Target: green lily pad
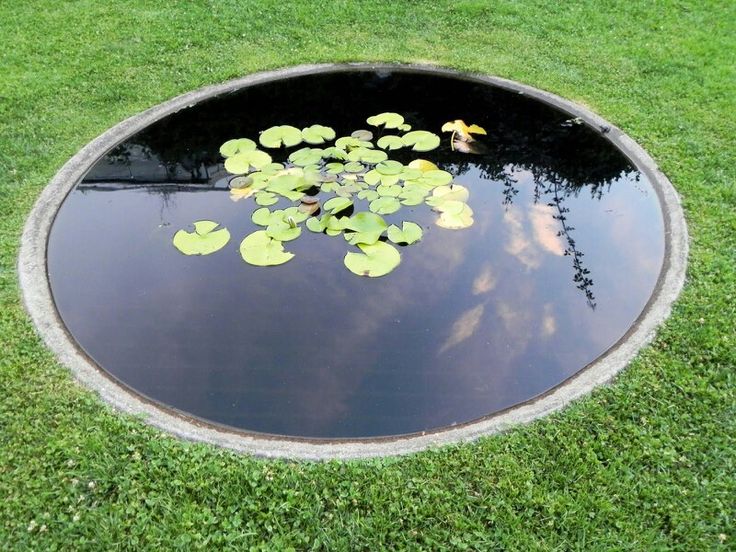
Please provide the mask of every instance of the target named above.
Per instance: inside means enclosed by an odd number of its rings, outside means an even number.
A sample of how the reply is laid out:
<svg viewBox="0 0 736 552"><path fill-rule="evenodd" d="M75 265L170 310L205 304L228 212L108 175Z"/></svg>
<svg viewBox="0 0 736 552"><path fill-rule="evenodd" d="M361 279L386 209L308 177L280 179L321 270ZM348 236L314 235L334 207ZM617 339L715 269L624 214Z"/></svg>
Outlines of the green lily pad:
<svg viewBox="0 0 736 552"><path fill-rule="evenodd" d="M359 161L364 163L373 164L379 163L386 160L388 156L384 151L362 147L352 149L348 155L348 159L352 161Z"/></svg>
<svg viewBox="0 0 736 552"><path fill-rule="evenodd" d="M330 199L324 203L323 208L324 210L329 212L335 214L348 208L352 206L353 202L351 199L343 197L336 197Z"/></svg>
<svg viewBox="0 0 736 552"><path fill-rule="evenodd" d="M352 137L341 137L336 140L335 145L338 148L344 150L350 150L361 147L368 148L372 148L372 144L370 141L362 140Z"/></svg>
<svg viewBox="0 0 736 552"><path fill-rule="evenodd" d="M373 134L371 131L363 129L358 129L351 133L351 137L356 138L360 140L370 142L373 138Z"/></svg>
<svg viewBox="0 0 736 552"><path fill-rule="evenodd" d="M347 152L342 149L333 146L323 150L322 157L325 159L337 159L342 161L347 159Z"/></svg>
<svg viewBox="0 0 736 552"><path fill-rule="evenodd" d="M298 224L308 219L310 215L301 210L297 206L287 208L282 211L274 211L281 214L281 220L288 222L290 218L294 223Z"/></svg>
<svg viewBox="0 0 736 552"><path fill-rule="evenodd" d="M380 197L379 193L377 191L369 189L361 190L358 194L358 198L363 200L372 201Z"/></svg>
<svg viewBox="0 0 736 552"><path fill-rule="evenodd" d="M323 149L305 147L298 150L289 155L288 160L295 165L302 167L306 167L312 165L316 165L320 163L322 159Z"/></svg>
<svg viewBox="0 0 736 552"><path fill-rule="evenodd" d="M404 132L408 132L413 127L409 124L405 123L400 125L396 128L400 131Z"/></svg>
<svg viewBox="0 0 736 552"><path fill-rule="evenodd" d="M201 220L193 223L195 230L194 232L188 232L182 229L176 232L172 241L174 246L181 252L186 255L205 255L213 253L221 249L227 244L230 239L230 233L225 227L219 230L215 230L220 224L213 221Z"/></svg>
<svg viewBox="0 0 736 552"><path fill-rule="evenodd" d="M423 172L426 172L432 170L440 170L434 163L427 160L421 159L415 159L408 164L409 167L417 169Z"/></svg>
<svg viewBox="0 0 736 552"><path fill-rule="evenodd" d="M423 175L421 170L409 167L405 167L400 174L400 179L406 182L411 182L419 180Z"/></svg>
<svg viewBox="0 0 736 552"><path fill-rule="evenodd" d="M388 239L397 244L401 243L405 243L408 245L412 244L420 240L423 234L422 228L416 223L404 221L400 230L396 225L389 226L387 233Z"/></svg>
<svg viewBox="0 0 736 552"><path fill-rule="evenodd" d="M383 232L388 226L384 219L380 216L374 213L361 211L361 212L355 214L346 221L344 225L345 229L351 230L357 232L369 232L378 231Z"/></svg>
<svg viewBox="0 0 736 552"><path fill-rule="evenodd" d="M282 242L285 241L289 241L297 238L300 236L302 229L298 226L296 224L292 225L287 222L279 221L271 224L266 228L266 232L269 237Z"/></svg>
<svg viewBox="0 0 736 552"><path fill-rule="evenodd" d="M454 209L442 212L436 222L437 225L444 228L454 230L467 228L473 224L474 222L472 209L466 204L462 204L463 206L459 213Z"/></svg>
<svg viewBox="0 0 736 552"><path fill-rule="evenodd" d="M452 182L453 176L449 172L442 170L430 170L423 173L421 177L417 180L420 182L429 185L433 187L446 185Z"/></svg>
<svg viewBox="0 0 736 552"><path fill-rule="evenodd" d="M394 150L402 148L405 145L401 137L393 135L387 135L378 139L377 146L382 149Z"/></svg>
<svg viewBox="0 0 736 552"><path fill-rule="evenodd" d="M339 162L333 162L325 164L325 170L328 174L332 174L336 175L344 171L344 164Z"/></svg>
<svg viewBox="0 0 736 552"><path fill-rule="evenodd" d="M370 232L349 232L345 231L344 236L345 240L352 245L365 244L372 244L378 242L382 234L382 231Z"/></svg>
<svg viewBox="0 0 736 552"><path fill-rule="evenodd" d="M250 176L238 176L229 181L228 185L230 189L240 189L244 188L253 184L253 178Z"/></svg>
<svg viewBox="0 0 736 552"><path fill-rule="evenodd" d="M395 197L380 197L370 202L369 209L373 212L379 214L390 214L398 211L401 207L399 200Z"/></svg>
<svg viewBox="0 0 736 552"><path fill-rule="evenodd" d="M257 205L264 206L268 206L273 205L279 201L275 194L265 191L260 191L255 194L255 201Z"/></svg>
<svg viewBox="0 0 736 552"><path fill-rule="evenodd" d="M263 207L255 210L252 214L251 217L252 222L260 226L268 226L273 223L280 221L282 216L283 211L279 211L271 212L267 207Z"/></svg>
<svg viewBox="0 0 736 552"><path fill-rule="evenodd" d="M332 236L336 236L340 234L345 228L345 224L348 219L347 217L341 217L331 216L327 221L327 226L326 231L327 235Z"/></svg>
<svg viewBox="0 0 736 552"><path fill-rule="evenodd" d="M265 175L269 176L273 176L280 172L284 170L284 165L280 163L269 163L261 168L260 171Z"/></svg>
<svg viewBox="0 0 736 552"><path fill-rule="evenodd" d="M336 135L335 131L330 127L316 124L309 127L302 129L302 137L304 141L310 144L320 144L334 139Z"/></svg>
<svg viewBox="0 0 736 552"><path fill-rule="evenodd" d="M426 152L437 148L440 144L440 137L437 135L428 131L418 130L409 132L401 138L406 146L411 146L414 151Z"/></svg>
<svg viewBox="0 0 736 552"><path fill-rule="evenodd" d="M317 233L324 232L327 228L329 219L334 215L326 214L320 218L314 217L309 218L306 222L306 227L311 231Z"/></svg>
<svg viewBox="0 0 736 552"><path fill-rule="evenodd" d="M264 147L273 148L278 148L282 146L291 147L301 143L303 138L301 132L298 128L288 125L274 126L262 132L259 137L259 141Z"/></svg>
<svg viewBox="0 0 736 552"><path fill-rule="evenodd" d="M386 160L376 165L375 170L383 175L398 175L402 172L404 168L403 164L397 161L391 160Z"/></svg>
<svg viewBox="0 0 736 552"><path fill-rule="evenodd" d="M248 172L251 167L258 169L272 162L271 156L267 153L259 150L251 150L249 151L242 151L237 153L226 159L224 165L226 170L232 174L243 174Z"/></svg>
<svg viewBox="0 0 736 552"><path fill-rule="evenodd" d="M293 201L296 201L302 198L304 194L304 190L308 189L313 185L303 177L297 174L284 174L272 178L269 182L267 189L269 191L283 196Z"/></svg>
<svg viewBox="0 0 736 552"><path fill-rule="evenodd" d="M398 185L381 184L376 188L376 192L381 196L388 197L398 197L402 191L402 187Z"/></svg>
<svg viewBox="0 0 736 552"><path fill-rule="evenodd" d="M245 138L241 138L239 139L234 139L226 141L220 148L220 154L224 157L230 157L240 152L250 151L256 149L256 143L252 140Z"/></svg>
<svg viewBox="0 0 736 552"><path fill-rule="evenodd" d="M366 118L366 122L370 125L375 126L383 126L387 129L393 129L397 128L404 123L404 117L397 113L391 112L386 112Z"/></svg>
<svg viewBox="0 0 736 552"><path fill-rule="evenodd" d="M384 175L380 173L375 169L367 172L363 177L366 183L372 186L378 184L379 182L382 184L391 185L396 184L399 180L399 175Z"/></svg>
<svg viewBox="0 0 736 552"><path fill-rule="evenodd" d="M348 252L344 259L344 264L350 271L359 276L378 277L388 274L400 264L401 257L399 252L392 245L380 241L373 244L357 244L363 253Z"/></svg>
<svg viewBox="0 0 736 552"><path fill-rule="evenodd" d="M425 198L427 194L417 191L413 191L400 194L399 198L402 205L409 206L415 206L424 203Z"/></svg>
<svg viewBox="0 0 736 552"><path fill-rule="evenodd" d="M247 263L258 266L270 266L282 264L290 260L294 257L294 253L285 252L281 241L273 239L263 230L259 230L245 237L240 245L240 252L242 257Z"/></svg>
<svg viewBox="0 0 736 552"><path fill-rule="evenodd" d="M432 198L428 199L428 205L435 206L441 202L448 201L455 201L466 202L469 198L469 190L463 186L455 184L451 186L437 186L432 192Z"/></svg>
<svg viewBox="0 0 736 552"><path fill-rule="evenodd" d="M344 169L346 172L353 173L358 173L364 170L365 167L360 163L356 161L352 161L344 165Z"/></svg>

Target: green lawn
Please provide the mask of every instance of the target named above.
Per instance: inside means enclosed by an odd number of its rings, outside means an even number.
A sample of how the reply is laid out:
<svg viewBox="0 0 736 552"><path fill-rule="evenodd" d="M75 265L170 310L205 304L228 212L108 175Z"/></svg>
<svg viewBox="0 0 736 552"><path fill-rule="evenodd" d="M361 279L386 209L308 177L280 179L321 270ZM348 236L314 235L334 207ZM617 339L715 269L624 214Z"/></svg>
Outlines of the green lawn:
<svg viewBox="0 0 736 552"><path fill-rule="evenodd" d="M195 548L375 550L385 549L562 550L736 550L736 184L736 3L729 1L604 1L572 2L452 0L212 1L5 1L0 4L0 460L0 548L14 550L191 549ZM128 116L183 92L261 70L296 64L347 60L424 61L516 79L583 103L623 129L649 151L682 195L692 241L687 285L670 318L650 347L611 385L548 419L476 443L395 459L315 464L263 461L201 445L179 442L128 417L117 415L74 381L38 340L21 304L15 268L23 222L42 188L69 157L96 135Z"/></svg>

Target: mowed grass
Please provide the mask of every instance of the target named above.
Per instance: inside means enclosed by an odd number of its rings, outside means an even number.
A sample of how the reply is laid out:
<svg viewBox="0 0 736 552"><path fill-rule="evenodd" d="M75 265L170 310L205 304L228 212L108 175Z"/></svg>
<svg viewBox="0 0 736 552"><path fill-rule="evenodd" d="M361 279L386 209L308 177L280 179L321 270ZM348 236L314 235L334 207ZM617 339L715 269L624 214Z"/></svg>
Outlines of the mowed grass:
<svg viewBox="0 0 736 552"><path fill-rule="evenodd" d="M359 550L401 549L454 550L680 550L736 549L736 334L736 147L736 3L728 1L397 1L111 1L25 2L6 0L0 8L0 550L264 549ZM692 238L687 287L656 339L616 381L550 418L478 442L400 458L368 461L309 463L259 460L202 445L181 442L113 411L75 382L42 345L22 307L15 268L22 225L37 196L61 165L88 141L125 117L186 91L256 71L303 63L371 60L432 63L513 78L581 102L624 129L651 153L682 195Z"/></svg>

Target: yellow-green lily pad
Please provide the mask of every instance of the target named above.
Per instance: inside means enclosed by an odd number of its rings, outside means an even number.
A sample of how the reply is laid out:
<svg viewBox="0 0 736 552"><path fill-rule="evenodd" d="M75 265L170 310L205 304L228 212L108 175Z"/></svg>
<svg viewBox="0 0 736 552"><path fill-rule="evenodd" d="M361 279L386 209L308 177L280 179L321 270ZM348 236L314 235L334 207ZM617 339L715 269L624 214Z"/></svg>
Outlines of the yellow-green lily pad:
<svg viewBox="0 0 736 552"><path fill-rule="evenodd" d="M373 244L357 244L362 253L348 252L344 259L344 263L347 268L356 275L370 277L378 277L386 275L396 268L400 264L401 258L400 254L392 245L379 241Z"/></svg>
<svg viewBox="0 0 736 552"><path fill-rule="evenodd" d="M243 174L248 172L251 167L258 169L272 162L271 156L267 153L259 150L251 150L247 151L240 151L226 159L224 165L226 170L232 174Z"/></svg>
<svg viewBox="0 0 736 552"><path fill-rule="evenodd" d="M422 228L416 223L404 221L400 230L396 225L391 225L387 230L388 239L397 244L402 243L410 245L420 240L423 234Z"/></svg>
<svg viewBox="0 0 736 552"><path fill-rule="evenodd" d="M302 137L304 141L310 144L320 144L334 139L336 135L335 131L330 127L316 124L309 127L302 129Z"/></svg>
<svg viewBox="0 0 736 552"><path fill-rule="evenodd" d="M335 214L348 208L352 206L354 202L350 199L345 197L336 197L328 200L324 203L323 208L324 210L329 212Z"/></svg>
<svg viewBox="0 0 736 552"><path fill-rule="evenodd" d="M287 147L292 147L302 142L303 138L302 133L298 128L288 125L278 125L270 128L262 132L259 137L259 141L264 147L273 148L278 148L282 146Z"/></svg>
<svg viewBox="0 0 736 552"><path fill-rule="evenodd" d="M426 152L437 148L440 144L440 137L437 135L428 131L420 130L415 131L411 131L402 136L402 140L406 146L411 146L414 151Z"/></svg>
<svg viewBox="0 0 736 552"><path fill-rule="evenodd" d="M370 202L369 209L376 214L390 214L396 212L401 208L401 204L396 197L380 197Z"/></svg>
<svg viewBox="0 0 736 552"><path fill-rule="evenodd" d="M245 138L241 138L239 139L234 139L226 141L220 148L220 153L224 158L230 157L240 152L250 151L256 149L256 143L252 140Z"/></svg>
<svg viewBox="0 0 736 552"><path fill-rule="evenodd" d="M326 148L323 150L322 157L325 159L335 159L343 161L347 159L347 152L342 149L333 146L333 147Z"/></svg>
<svg viewBox="0 0 736 552"><path fill-rule="evenodd" d="M373 164L379 163L386 160L388 157L385 151L361 147L350 150L347 158L352 161L359 161L364 163Z"/></svg>
<svg viewBox="0 0 736 552"><path fill-rule="evenodd" d="M344 166L344 170L349 173L358 173L364 170L365 167L360 163L356 161L352 161L350 162L345 164Z"/></svg>
<svg viewBox="0 0 736 552"><path fill-rule="evenodd" d="M272 238L263 230L259 230L245 237L240 245L240 253L243 259L248 263L257 266L270 266L279 265L289 261L294 257L293 253L284 251L282 242Z"/></svg>
<svg viewBox="0 0 736 552"><path fill-rule="evenodd" d="M379 194L376 190L367 189L365 190L361 190L358 194L358 198L363 200L372 201L378 198Z"/></svg>
<svg viewBox="0 0 736 552"><path fill-rule="evenodd" d="M338 148L344 150L350 150L361 147L366 148L372 148L373 146L371 142L366 140L361 140L357 138L351 137L341 137L336 140L335 145Z"/></svg>
<svg viewBox="0 0 736 552"><path fill-rule="evenodd" d="M271 224L266 228L266 232L269 237L282 242L285 241L289 241L297 238L300 236L302 229L294 223L293 224L283 221L279 221Z"/></svg>
<svg viewBox="0 0 736 552"><path fill-rule="evenodd" d="M404 168L403 164L397 161L391 160L386 160L376 165L375 170L379 173L383 175L397 175L401 174Z"/></svg>
<svg viewBox="0 0 736 552"><path fill-rule="evenodd" d="M295 165L302 167L306 167L319 164L322 159L323 149L305 147L298 150L289 155L288 160Z"/></svg>
<svg viewBox="0 0 736 552"><path fill-rule="evenodd" d="M255 195L255 201L257 205L264 206L268 206L276 204L279 201L275 194L267 191L258 191Z"/></svg>
<svg viewBox="0 0 736 552"><path fill-rule="evenodd" d="M376 126L383 126L387 129L396 129L404 123L404 117L398 113L390 112L385 112L367 118L366 121L369 125Z"/></svg>
<svg viewBox="0 0 736 552"><path fill-rule="evenodd" d="M373 134L371 131L363 129L359 129L351 132L351 137L356 138L363 141L371 141L373 138Z"/></svg>
<svg viewBox="0 0 736 552"><path fill-rule="evenodd" d="M436 222L437 225L444 228L454 230L467 228L473 224L474 222L472 209L466 204L462 204L463 206L459 213L456 213L454 209L442 212Z"/></svg>
<svg viewBox="0 0 736 552"><path fill-rule="evenodd" d="M385 150L394 150L402 148L405 145L401 137L393 135L387 135L378 139L377 144L378 147Z"/></svg>
<svg viewBox="0 0 736 552"><path fill-rule="evenodd" d="M219 230L215 230L220 224L213 221L201 220L193 223L195 230L194 232L188 232L182 229L176 232L173 238L173 245L181 252L186 255L207 255L215 252L221 249L227 244L230 239L230 233L225 227Z"/></svg>
<svg viewBox="0 0 736 552"><path fill-rule="evenodd" d="M402 187L398 185L381 184L376 188L376 192L381 196L390 197L398 197L402 191Z"/></svg>

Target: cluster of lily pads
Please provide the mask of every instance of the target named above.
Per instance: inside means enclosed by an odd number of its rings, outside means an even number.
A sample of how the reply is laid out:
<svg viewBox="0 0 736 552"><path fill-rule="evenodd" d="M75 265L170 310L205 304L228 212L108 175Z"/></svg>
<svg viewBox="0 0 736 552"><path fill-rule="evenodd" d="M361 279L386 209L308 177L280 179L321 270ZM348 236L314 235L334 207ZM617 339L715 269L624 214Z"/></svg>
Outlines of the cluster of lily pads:
<svg viewBox="0 0 736 552"><path fill-rule="evenodd" d="M245 237L240 244L241 257L248 263L259 266L280 265L295 257L283 248L285 243L301 236L303 223L309 231L334 236L342 235L348 244L359 249L345 254L344 265L359 276L380 277L390 272L400 264L401 254L392 244L409 245L422 239L423 229L412 221L403 221L401 227L387 224L382 216L397 212L404 206L426 204L439 214L435 224L446 229L461 229L473 225L473 212L467 203L469 196L467 188L453 183L453 176L426 159L416 159L405 165L389 158L388 152L402 148L424 153L437 148L441 141L439 135L423 130L413 130L400 114L389 112L367 117L366 123L382 131L374 146L372 130L357 130L350 135L337 138L333 128L316 124L301 130L291 125L274 126L262 132L257 139L261 147L269 149L292 148L301 144L305 146L292 152L285 163L274 162L271 154L263 150L252 139L242 138L226 141L220 148L226 171L237 176L230 181L230 198L236 201L252 196L258 207L252 214L252 221L263 228ZM179 230L173 238L173 245L186 255L203 255L212 253L224 247L230 239L230 233L215 222L203 220L194 223L194 232ZM467 126L460 120L444 124L442 131L452 132L451 145L456 150L456 142L473 142L470 133L486 134L478 125ZM290 208L270 210L282 197L295 203ZM356 211L355 198L368 202L368 211Z"/></svg>

